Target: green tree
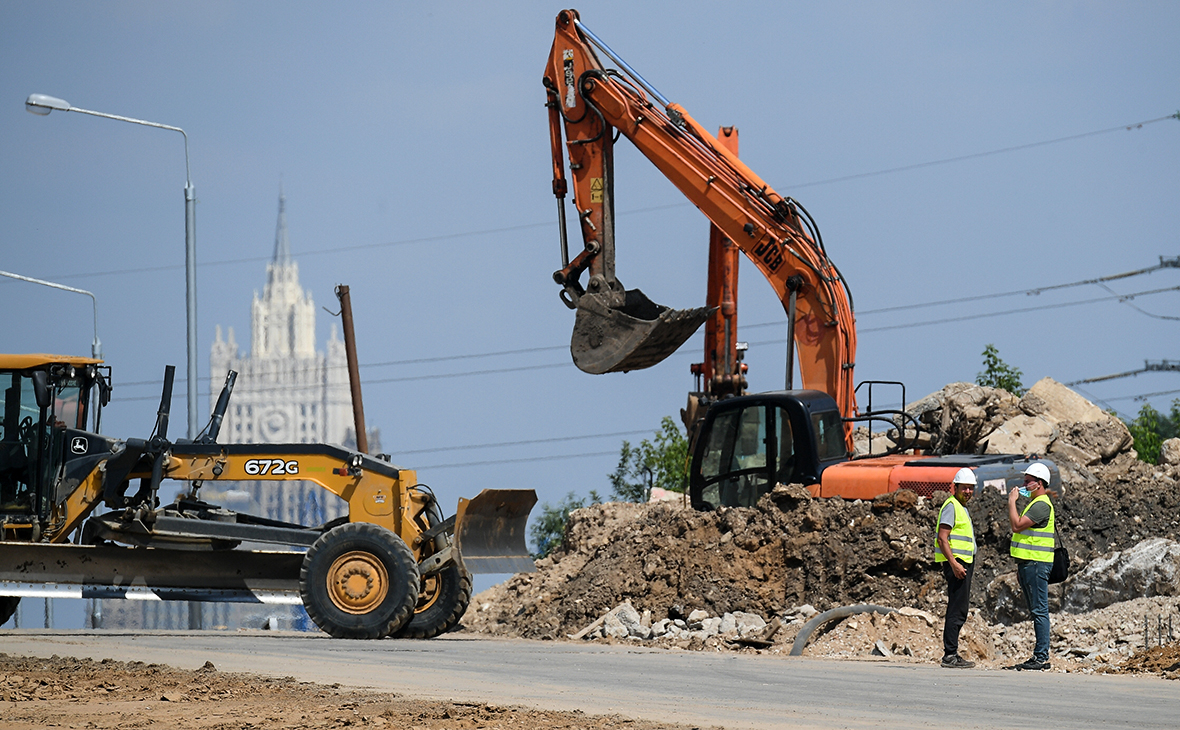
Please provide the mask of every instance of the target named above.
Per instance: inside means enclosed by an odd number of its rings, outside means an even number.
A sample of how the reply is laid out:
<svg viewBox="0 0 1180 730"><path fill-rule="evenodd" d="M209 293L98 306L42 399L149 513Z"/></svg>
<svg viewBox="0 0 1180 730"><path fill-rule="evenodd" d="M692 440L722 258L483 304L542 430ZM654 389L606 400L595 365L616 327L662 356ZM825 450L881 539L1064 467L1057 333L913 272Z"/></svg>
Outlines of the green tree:
<svg viewBox="0 0 1180 730"><path fill-rule="evenodd" d="M564 499L556 504L542 503L539 514L528 530L534 547L533 557L539 559L550 555L562 542L570 513L587 505L586 498L577 498L571 490ZM599 504L602 500L595 490L590 490L590 504Z"/></svg>
<svg viewBox="0 0 1180 730"><path fill-rule="evenodd" d="M1148 403L1144 404L1140 410L1138 416L1126 424L1134 439L1134 447L1141 461L1154 464L1158 462L1163 441L1177 436L1180 432L1180 399L1175 399L1169 415L1161 414Z"/></svg>
<svg viewBox="0 0 1180 730"><path fill-rule="evenodd" d="M1003 389L1018 396L1024 395L1025 390L1021 382L1022 374L1021 370L1009 365L1000 358L997 348L992 344L987 344L982 354L984 370L976 375L976 385Z"/></svg>
<svg viewBox="0 0 1180 730"><path fill-rule="evenodd" d="M627 440L623 442L618 465L614 473L609 475L612 491L612 497L621 501L646 502L650 496L651 487L657 487L676 492L687 491L688 481L687 467L688 449L688 439L679 426L671 417L665 416L651 441L645 439L633 448Z"/></svg>

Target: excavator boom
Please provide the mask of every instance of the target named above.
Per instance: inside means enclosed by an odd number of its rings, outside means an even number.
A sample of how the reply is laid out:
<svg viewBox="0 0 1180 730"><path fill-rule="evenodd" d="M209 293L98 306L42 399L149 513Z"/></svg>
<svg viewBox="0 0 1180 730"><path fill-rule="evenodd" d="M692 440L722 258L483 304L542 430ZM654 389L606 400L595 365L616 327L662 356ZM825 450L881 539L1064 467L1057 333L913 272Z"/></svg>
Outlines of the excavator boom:
<svg viewBox="0 0 1180 730"><path fill-rule="evenodd" d="M665 98L580 22L577 10L564 10L557 16L555 37L544 78L547 91L554 170L553 188L564 218L563 201L569 187L565 175L567 161L572 180L574 202L585 246L571 261L563 225L563 268L554 274L567 306L578 309L573 344L575 363L595 362L592 373L651 366L673 352L712 312L706 307L677 314L655 305L655 316L640 316L638 325L628 322L628 305L640 300L620 284L614 273L613 141L617 134L627 138L757 266L787 307L794 289L797 295L794 331L803 386L831 394L844 417L855 415L854 373L856 342L851 298L842 276L827 255L813 221L797 201L780 195L691 117L683 108ZM595 49L612 59L623 71L604 68ZM675 332L673 336L657 336L663 327ZM579 282L583 273L590 274L585 287Z"/></svg>

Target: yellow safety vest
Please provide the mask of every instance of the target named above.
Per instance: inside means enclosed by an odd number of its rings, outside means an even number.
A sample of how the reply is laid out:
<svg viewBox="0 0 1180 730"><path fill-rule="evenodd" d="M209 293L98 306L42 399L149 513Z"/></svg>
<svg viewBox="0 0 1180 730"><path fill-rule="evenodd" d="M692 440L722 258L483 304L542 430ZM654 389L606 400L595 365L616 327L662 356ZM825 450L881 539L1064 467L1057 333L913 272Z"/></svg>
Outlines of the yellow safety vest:
<svg viewBox="0 0 1180 730"><path fill-rule="evenodd" d="M973 562L976 546L973 530L973 526L969 512L954 496L948 498L939 511L935 526L936 536L941 525L939 518L947 503L953 503L955 514L955 521L948 536L952 554L960 561L967 563ZM947 562L947 559L938 546L936 537L935 548L935 563Z"/></svg>
<svg viewBox="0 0 1180 730"><path fill-rule="evenodd" d="M1044 528L1038 529L1031 527L1021 531L1013 533L1010 546L1010 554L1016 558L1027 560L1052 563L1054 559L1055 543L1055 509L1047 495L1042 494L1030 502L1020 516L1024 516L1035 503L1043 501L1050 505L1050 516L1048 522Z"/></svg>

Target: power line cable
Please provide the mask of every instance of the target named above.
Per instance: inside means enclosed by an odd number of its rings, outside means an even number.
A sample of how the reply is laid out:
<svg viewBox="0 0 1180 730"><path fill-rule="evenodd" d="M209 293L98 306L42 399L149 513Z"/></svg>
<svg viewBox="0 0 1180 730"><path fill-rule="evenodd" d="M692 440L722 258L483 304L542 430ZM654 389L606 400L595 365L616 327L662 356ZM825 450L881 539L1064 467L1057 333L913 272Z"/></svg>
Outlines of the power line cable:
<svg viewBox="0 0 1180 730"><path fill-rule="evenodd" d="M1125 125L1042 141L954 157L857 174L793 185L786 188L790 190L849 181L859 179L896 173L981 158L994 155L1018 151L1099 135L1122 130L1131 131L1140 129L1144 126L1169 119L1180 119L1180 112L1174 114L1129 125Z"/></svg>
<svg viewBox="0 0 1180 730"><path fill-rule="evenodd" d="M872 328L859 328L858 333L864 334L981 319L1016 314L1077 306L1115 300L1122 302L1137 297L1176 291L1180 291L1180 286L1138 292L1130 294L1109 296L1071 302L1020 308L916 322L905 323ZM386 378L368 378L363 383L370 385L499 374L536 370L574 367L571 361L558 363L531 365L450 373L434 373ZM277 385L264 388L257 388L252 392L291 390L291 385ZM748 343L750 347L785 343L785 338ZM155 396L137 396L119 399L123 402L152 400ZM151 381L139 381L139 384L152 384ZM318 387L313 383L306 387Z"/></svg>
<svg viewBox="0 0 1180 730"><path fill-rule="evenodd" d="M645 434L654 434L653 429L573 436L557 437L482 444L459 446L455 446L399 451L398 455L409 454L434 453L450 451L508 447L513 446L572 441L578 441Z"/></svg>
<svg viewBox="0 0 1180 730"><path fill-rule="evenodd" d="M620 451L616 451L592 452L580 452L575 454L531 457L527 457L508 459L446 464L440 464L414 467L417 472L429 469L437 469L495 465L514 463L552 461L618 455Z"/></svg>
<svg viewBox="0 0 1180 730"><path fill-rule="evenodd" d="M1146 125L1170 119L1180 120L1180 110L1174 114L1145 121L1047 140L982 152L845 176L790 185L783 188L791 190L895 173L963 161L1075 140L1122 130L1132 131L1140 129ZM314 256L421 243L427 243L498 234L551 226L551 222L538 222L466 232L419 237L397 241L352 245L326 249L313 249L301 252L300 256ZM71 274L55 274L56 279L76 279L102 276L153 273L181 269L181 264L163 266ZM270 261L270 257L257 256L198 263L198 268ZM617 215L622 215L685 207L689 207L692 203L680 202L623 211Z"/></svg>
<svg viewBox="0 0 1180 730"><path fill-rule="evenodd" d="M857 312L858 317L889 312L955 304L1019 295L1038 295L1043 292L1093 284L1101 285L1115 297L1126 299L1155 292L1145 292L1129 295L1120 295L1105 287L1104 282L1127 278L1149 273L1165 268L1180 268L1180 257L1170 258L1160 257L1161 264L1128 272L1037 288L985 294L959 298L901 305ZM486 352L409 359L360 364L360 368L372 368L436 363L460 360L557 351L568 349L568 345L555 345ZM160 385L162 380L116 382L117 387ZM774 326L783 327L782 321L741 325L743 330ZM1166 319L1176 319L1180 318L1151 314L1137 307L1132 307L1146 315ZM751 346L780 343L786 340L769 340L750 344ZM1022 310L1010 310L981 316L996 316ZM212 382L213 376L201 378L202 382ZM1096 299L1078 303L1090 303L1103 300ZM871 329L862 329L861 332L880 331ZM537 367L557 367L556 364ZM911 326L919 326L927 323L918 323ZM336 366L342 369L347 366Z"/></svg>

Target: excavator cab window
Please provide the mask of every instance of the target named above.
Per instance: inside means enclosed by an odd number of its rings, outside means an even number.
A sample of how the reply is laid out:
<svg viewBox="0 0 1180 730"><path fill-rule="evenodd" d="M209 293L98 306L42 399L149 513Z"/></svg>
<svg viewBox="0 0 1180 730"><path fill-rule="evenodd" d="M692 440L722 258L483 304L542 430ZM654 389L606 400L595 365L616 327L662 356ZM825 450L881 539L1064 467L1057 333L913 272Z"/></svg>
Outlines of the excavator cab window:
<svg viewBox="0 0 1180 730"><path fill-rule="evenodd" d="M700 497L707 507L725 506L754 506L762 495L768 492L775 482L789 483L793 480L795 468L793 436L789 418L781 408L757 404L719 414L708 433L701 463L702 492Z"/></svg>
<svg viewBox="0 0 1180 730"><path fill-rule="evenodd" d="M838 411L822 411L811 414L812 423L816 441L816 450L819 461L822 462L833 459L843 460L848 457L844 431L844 423Z"/></svg>
<svg viewBox="0 0 1180 730"><path fill-rule="evenodd" d="M785 410L775 407L775 421L777 425L777 436L778 456L775 470L777 484L789 484L797 481L794 439L789 416Z"/></svg>
<svg viewBox="0 0 1180 730"><path fill-rule="evenodd" d="M36 465L39 459L41 409L38 405L33 380L18 371L0 372L0 388L3 392L3 418L0 422L0 512L28 512L32 507L35 482L37 474Z"/></svg>

